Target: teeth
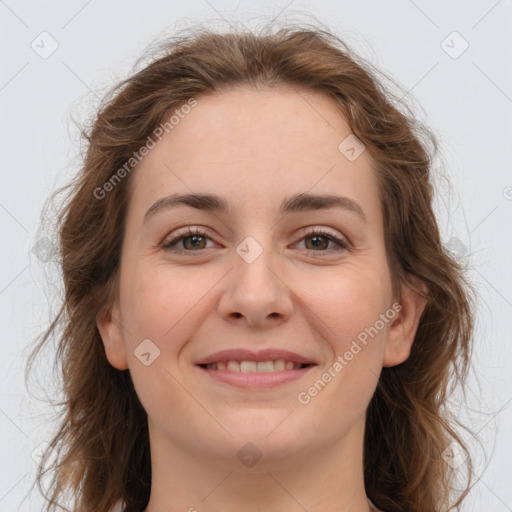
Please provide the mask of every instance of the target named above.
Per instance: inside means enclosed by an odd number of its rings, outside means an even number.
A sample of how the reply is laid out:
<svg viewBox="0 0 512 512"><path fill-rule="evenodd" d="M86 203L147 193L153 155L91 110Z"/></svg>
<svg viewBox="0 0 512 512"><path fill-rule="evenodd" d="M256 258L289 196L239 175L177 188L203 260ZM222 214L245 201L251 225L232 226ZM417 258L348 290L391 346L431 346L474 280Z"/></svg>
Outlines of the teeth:
<svg viewBox="0 0 512 512"><path fill-rule="evenodd" d="M274 370L277 371L283 371L285 368L285 361L283 360L277 360L273 362L274 366Z"/></svg>
<svg viewBox="0 0 512 512"><path fill-rule="evenodd" d="M275 371L274 364L272 361L266 361L264 362L258 362L257 365L257 371L260 372L271 372Z"/></svg>
<svg viewBox="0 0 512 512"><path fill-rule="evenodd" d="M228 361L227 369L231 371L239 372L241 371L240 364L239 362L235 361ZM216 366L218 366L214 364L216 363L213 364Z"/></svg>
<svg viewBox="0 0 512 512"><path fill-rule="evenodd" d="M257 370L258 366L257 362L251 361L242 361L239 366L240 366L240 372L246 373L250 373L258 371Z"/></svg>
<svg viewBox="0 0 512 512"><path fill-rule="evenodd" d="M246 373L252 373L269 372L299 369L303 366L299 363L295 363L291 361L280 360L259 362L251 361L235 361L231 360L226 363L222 362L207 364L205 368L216 370L225 370Z"/></svg>

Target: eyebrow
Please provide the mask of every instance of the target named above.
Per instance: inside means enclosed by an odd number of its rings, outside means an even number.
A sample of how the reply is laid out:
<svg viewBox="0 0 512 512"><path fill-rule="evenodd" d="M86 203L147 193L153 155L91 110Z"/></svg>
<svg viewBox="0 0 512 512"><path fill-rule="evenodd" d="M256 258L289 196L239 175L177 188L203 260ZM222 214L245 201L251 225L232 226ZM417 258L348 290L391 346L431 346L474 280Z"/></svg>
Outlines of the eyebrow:
<svg viewBox="0 0 512 512"><path fill-rule="evenodd" d="M333 208L340 208L355 213L366 222L367 218L363 210L359 204L348 197L329 194L321 194L299 193L284 199L280 206L279 213L282 214L290 212L301 212L315 210L325 210ZM185 205L197 209L213 212L224 213L229 210L228 202L223 198L214 194L200 193L190 193L188 194L172 194L156 201L146 212L144 216L145 220L163 211L181 205Z"/></svg>

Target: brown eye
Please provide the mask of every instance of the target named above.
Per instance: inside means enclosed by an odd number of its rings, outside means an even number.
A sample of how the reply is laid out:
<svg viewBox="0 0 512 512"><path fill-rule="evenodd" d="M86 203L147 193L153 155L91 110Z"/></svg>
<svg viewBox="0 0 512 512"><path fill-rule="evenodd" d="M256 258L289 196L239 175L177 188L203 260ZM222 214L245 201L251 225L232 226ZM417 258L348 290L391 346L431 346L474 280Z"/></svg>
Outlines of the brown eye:
<svg viewBox="0 0 512 512"><path fill-rule="evenodd" d="M321 235L313 235L315 236L311 236L305 237L305 240L311 240L311 247L308 247L308 243L305 244L307 249L325 249L328 247L329 243L330 240L326 237Z"/></svg>
<svg viewBox="0 0 512 512"><path fill-rule="evenodd" d="M165 240L162 244L162 248L176 252L184 252L182 251L195 252L198 250L206 249L206 243L209 238L205 232L197 228L193 229L188 227L185 232L179 233L175 236ZM180 242L182 243L182 247L177 247Z"/></svg>
<svg viewBox="0 0 512 512"><path fill-rule="evenodd" d="M338 252L349 248L348 242L340 238L329 232L322 230L314 229L307 234L303 238L306 250L312 252L323 253ZM334 243L334 247L329 247L329 243Z"/></svg>
<svg viewBox="0 0 512 512"><path fill-rule="evenodd" d="M184 247L186 249L204 249L205 247L206 239L204 236L198 235L195 235L191 236L181 237L181 241L183 241ZM189 243L187 245L187 242L191 242Z"/></svg>

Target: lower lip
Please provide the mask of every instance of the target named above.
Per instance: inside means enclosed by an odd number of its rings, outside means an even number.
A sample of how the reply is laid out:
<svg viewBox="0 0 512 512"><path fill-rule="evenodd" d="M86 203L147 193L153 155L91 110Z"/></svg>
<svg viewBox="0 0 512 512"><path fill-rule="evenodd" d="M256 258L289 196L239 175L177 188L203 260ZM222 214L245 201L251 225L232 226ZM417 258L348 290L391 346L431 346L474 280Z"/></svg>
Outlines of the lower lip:
<svg viewBox="0 0 512 512"><path fill-rule="evenodd" d="M297 380L309 373L315 365L311 365L297 370L288 370L269 372L259 372L247 373L224 370L216 370L208 369L198 366L199 369L208 374L211 378L223 383L229 384L236 387L247 389L252 389L271 388L289 382Z"/></svg>

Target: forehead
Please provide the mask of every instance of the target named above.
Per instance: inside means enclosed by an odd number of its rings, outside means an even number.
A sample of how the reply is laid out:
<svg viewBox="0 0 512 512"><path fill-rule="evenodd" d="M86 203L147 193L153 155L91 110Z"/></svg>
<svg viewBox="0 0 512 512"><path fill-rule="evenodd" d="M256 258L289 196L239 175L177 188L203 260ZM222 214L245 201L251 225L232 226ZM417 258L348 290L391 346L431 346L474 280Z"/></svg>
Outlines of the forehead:
<svg viewBox="0 0 512 512"><path fill-rule="evenodd" d="M283 196L304 192L323 193L339 192L363 202L378 203L378 191L370 156L366 150L355 161L350 161L339 149L340 144L352 133L336 101L323 93L286 86L255 88L246 85L197 97L197 105L181 117L179 121L145 157L132 177L132 200L134 208L148 208L151 203L163 196L175 192L215 192L229 198L230 206L260 210L269 203L279 205ZM378 204L367 204L367 208L378 208Z"/></svg>

